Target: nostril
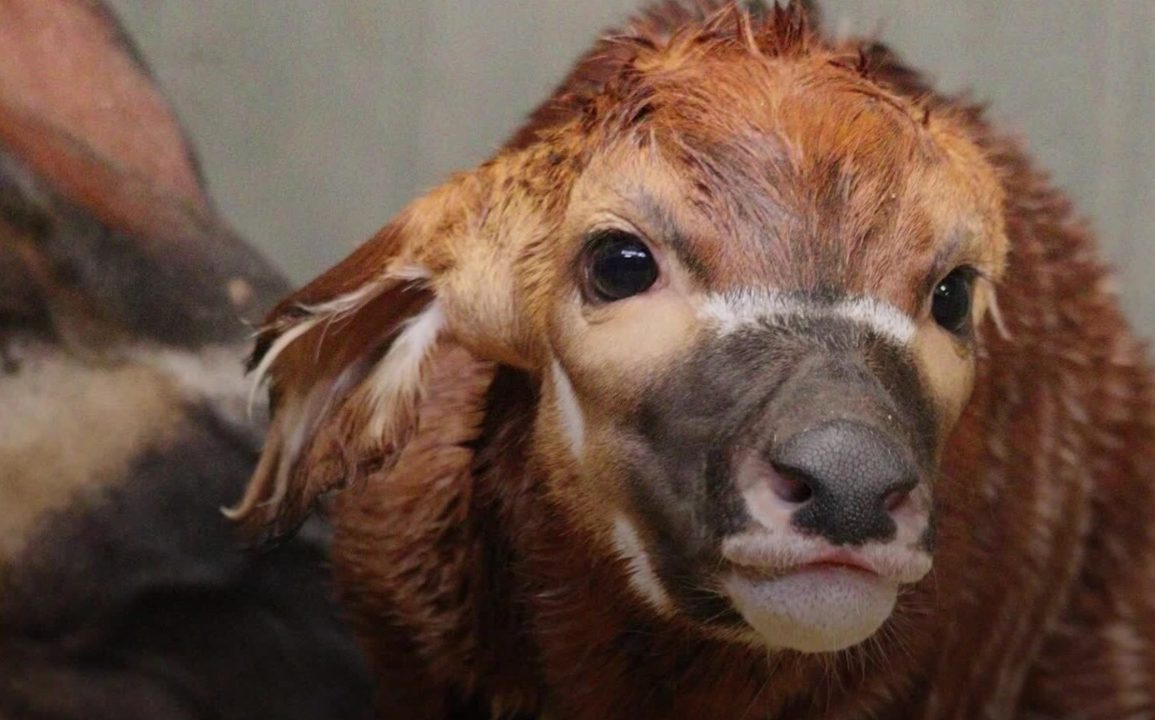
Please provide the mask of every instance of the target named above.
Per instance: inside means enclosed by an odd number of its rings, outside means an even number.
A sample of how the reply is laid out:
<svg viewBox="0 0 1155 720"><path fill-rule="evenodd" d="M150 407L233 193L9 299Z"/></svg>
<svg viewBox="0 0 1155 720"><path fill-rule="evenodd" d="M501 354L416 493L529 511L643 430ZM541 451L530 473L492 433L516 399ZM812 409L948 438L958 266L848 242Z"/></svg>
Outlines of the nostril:
<svg viewBox="0 0 1155 720"><path fill-rule="evenodd" d="M801 504L807 502L813 495L813 490L810 484L800 475L788 469L784 469L776 466L770 474L770 482L772 490L781 500L794 504Z"/></svg>
<svg viewBox="0 0 1155 720"><path fill-rule="evenodd" d="M901 510L910 498L910 493L919 482L915 480L908 480L908 481L891 485L891 489L882 498L882 505L888 513L893 513Z"/></svg>
<svg viewBox="0 0 1155 720"><path fill-rule="evenodd" d="M883 499L883 503L885 510L889 513L894 513L904 506L910 498L910 495L913 488L913 483L911 485L900 487L886 494Z"/></svg>

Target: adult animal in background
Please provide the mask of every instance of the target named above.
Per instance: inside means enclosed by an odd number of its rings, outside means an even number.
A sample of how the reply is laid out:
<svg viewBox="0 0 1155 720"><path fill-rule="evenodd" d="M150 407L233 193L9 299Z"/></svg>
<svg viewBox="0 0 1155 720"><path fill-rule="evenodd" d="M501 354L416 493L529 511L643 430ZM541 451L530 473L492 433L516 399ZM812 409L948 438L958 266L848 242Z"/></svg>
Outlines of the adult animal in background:
<svg viewBox="0 0 1155 720"><path fill-rule="evenodd" d="M497 156L417 200L353 255L277 306L261 332L254 367L270 384L273 419L261 463L235 514L255 529L282 533L328 494L336 530L334 561L341 594L377 667L380 717L447 718L1114 718L1155 716L1155 563L1151 373L1113 298L1091 238L1016 144L991 127L973 105L938 94L884 46L828 38L802 5L745 8L707 1L658 5L597 45Z"/></svg>
<svg viewBox="0 0 1155 720"><path fill-rule="evenodd" d="M326 526L311 521L299 536L268 552L247 552L219 508L236 497L255 466L264 426L247 418L242 360L252 333L240 318L253 317L290 288L272 268L229 230L213 210L188 141L150 75L115 20L99 3L70 0L6 0L0 3L0 719L23 720L349 719L371 716L370 682L364 657L329 599Z"/></svg>

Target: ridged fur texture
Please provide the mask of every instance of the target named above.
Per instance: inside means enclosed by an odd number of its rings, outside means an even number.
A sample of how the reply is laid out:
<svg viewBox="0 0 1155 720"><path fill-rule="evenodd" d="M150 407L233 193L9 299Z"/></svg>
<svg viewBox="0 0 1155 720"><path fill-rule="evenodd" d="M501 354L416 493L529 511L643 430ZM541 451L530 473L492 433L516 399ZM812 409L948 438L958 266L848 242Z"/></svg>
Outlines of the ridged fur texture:
<svg viewBox="0 0 1155 720"><path fill-rule="evenodd" d="M542 166L564 174L565 158L547 147L554 130L571 123L588 123L588 132L646 114L646 98L613 92L615 84L628 89L633 49L684 42L686 62L700 62L714 44L747 43L772 56L832 51L877 87L878 98L919 116L948 115L961 124L997 171L1009 250L994 312L981 328L974 392L944 450L938 488L937 549L933 574L905 593L890 621L867 643L830 656L771 652L702 635L681 620L656 613L627 590L628 563L590 542L582 518L565 513L542 479L561 470L530 459L567 454L533 432L542 401L532 345L500 364L476 359L477 340L457 329L470 354L446 340L430 372L409 444L355 477L358 485L334 497L335 565L343 596L378 667L381 717L446 718L548 717L557 720L621 718L1135 718L1155 716L1155 534L1148 519L1155 510L1151 372L1143 350L1126 324L1087 229L1015 142L990 127L975 106L938 95L883 46L825 40L807 27L799 7L766 9L755 19L708 2L697 5L666 3L593 50L505 150L542 147ZM324 276L305 293L328 297L357 288L367 265L354 263ZM504 178L511 195L555 183L547 171L541 177ZM292 364L273 369L273 385L296 388ZM465 258L425 254L435 272ZM397 255L370 245L358 253L361 261ZM256 522L280 522L275 506Z"/></svg>

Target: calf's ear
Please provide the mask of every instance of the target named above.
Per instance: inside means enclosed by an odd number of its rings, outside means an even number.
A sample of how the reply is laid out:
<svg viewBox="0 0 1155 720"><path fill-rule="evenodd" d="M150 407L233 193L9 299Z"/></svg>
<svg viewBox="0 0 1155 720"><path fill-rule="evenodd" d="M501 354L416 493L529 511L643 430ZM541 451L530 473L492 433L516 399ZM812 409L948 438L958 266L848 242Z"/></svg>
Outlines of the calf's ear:
<svg viewBox="0 0 1155 720"><path fill-rule="evenodd" d="M324 493L343 487L354 480L388 471L414 432L418 413L438 350L457 341L453 328L454 307L469 307L469 298L447 298L447 293L461 294L460 287L485 288L484 283L461 281L460 244L476 243L478 184L465 177L441 187L416 202L349 257L276 306L260 330L251 362L256 391L267 383L270 397L270 426L261 458L241 502L224 512L252 533L279 535L296 526Z"/></svg>

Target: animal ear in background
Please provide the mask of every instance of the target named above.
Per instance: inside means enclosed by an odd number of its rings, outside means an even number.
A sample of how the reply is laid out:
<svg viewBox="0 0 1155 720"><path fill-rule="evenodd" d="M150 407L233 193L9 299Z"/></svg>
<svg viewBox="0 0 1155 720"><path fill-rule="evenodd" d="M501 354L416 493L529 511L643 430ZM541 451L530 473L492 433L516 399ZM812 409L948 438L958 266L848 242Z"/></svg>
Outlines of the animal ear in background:
<svg viewBox="0 0 1155 720"><path fill-rule="evenodd" d="M451 212L442 203L418 203L342 262L275 307L261 331L251 360L256 392L265 381L269 385L271 422L261 460L240 504L224 512L252 533L284 534L300 523L323 494L361 478L388 472L415 431L419 405L424 397L436 351L451 342L444 304L436 292L436 251L448 240L436 234L446 227L429 213Z"/></svg>
<svg viewBox="0 0 1155 720"><path fill-rule="evenodd" d="M128 346L144 341L184 349L246 341L248 330L239 318L255 319L290 288L278 273L219 219L205 191L195 153L175 115L116 18L102 3L34 0L0 1L0 336L35 328L79 357L101 362L120 357Z"/></svg>
<svg viewBox="0 0 1155 720"><path fill-rule="evenodd" d="M211 210L196 156L182 127L134 45L109 9L99 2L46 2L42 0L11 0L0 4L0 102L10 108L17 108L99 160L112 162L120 173L136 179L155 193L176 198L203 213ZM23 145L39 138L7 120L3 128L3 141L34 173L61 181L72 181L58 149Z"/></svg>

